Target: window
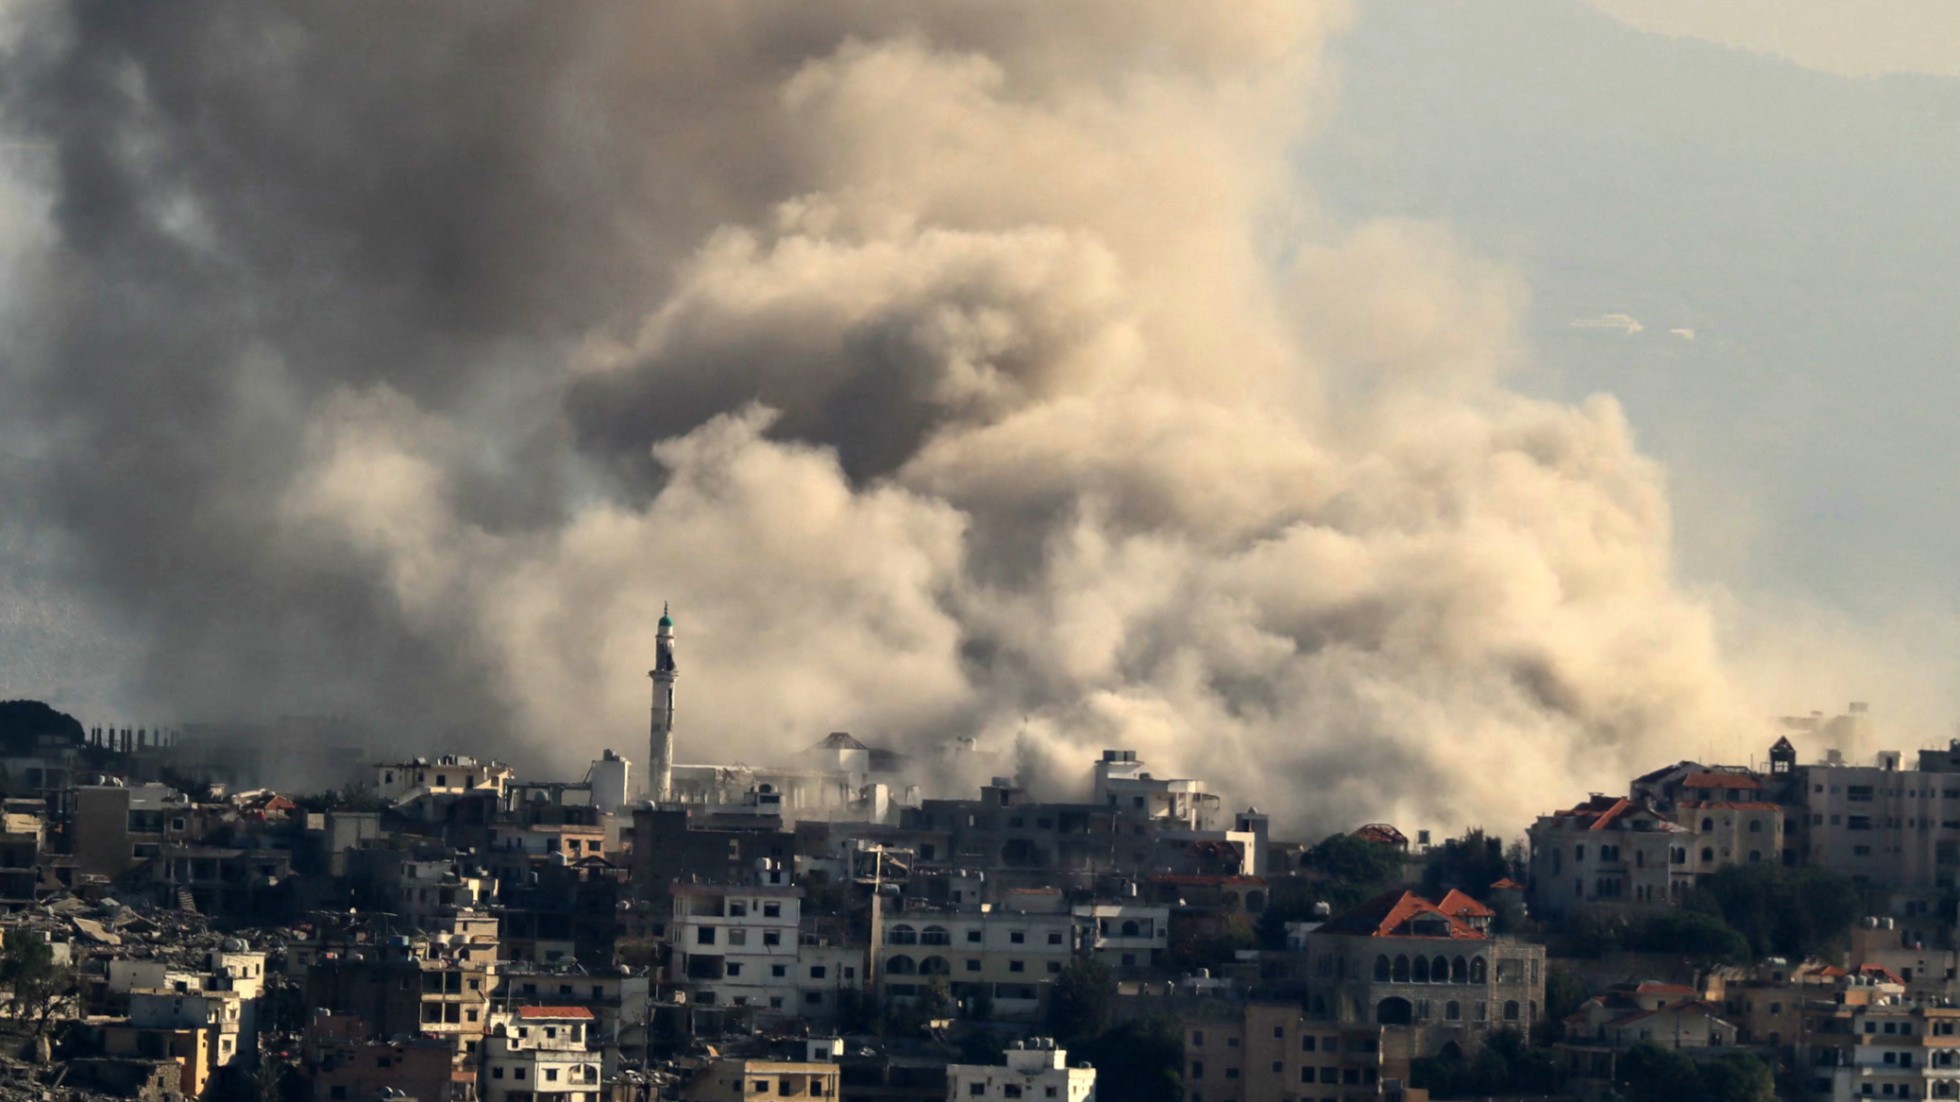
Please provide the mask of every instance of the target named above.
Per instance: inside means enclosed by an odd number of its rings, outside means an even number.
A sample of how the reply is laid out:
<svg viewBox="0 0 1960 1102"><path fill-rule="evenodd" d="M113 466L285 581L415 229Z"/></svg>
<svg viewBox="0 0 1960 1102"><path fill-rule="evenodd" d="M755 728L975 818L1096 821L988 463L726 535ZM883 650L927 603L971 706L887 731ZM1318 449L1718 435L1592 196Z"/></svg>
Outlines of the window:
<svg viewBox="0 0 1960 1102"><path fill-rule="evenodd" d="M737 976L741 974L742 963L727 963L725 974L729 976Z"/></svg>
<svg viewBox="0 0 1960 1102"><path fill-rule="evenodd" d="M1020 960L1011 960L1009 963L1009 971L1016 973L1025 972L1025 962Z"/></svg>
<svg viewBox="0 0 1960 1102"><path fill-rule="evenodd" d="M1059 932L1050 932L1047 937L1047 942L1049 945L1058 946L1063 944L1063 935Z"/></svg>
<svg viewBox="0 0 1960 1102"><path fill-rule="evenodd" d="M1303 1052L1314 1052L1316 1049L1316 1038L1311 1035L1306 1035L1301 1038L1300 1050Z"/></svg>
<svg viewBox="0 0 1960 1102"><path fill-rule="evenodd" d="M745 946L747 930L737 927L731 927L728 931L727 944L732 947L737 946Z"/></svg>
<svg viewBox="0 0 1960 1102"><path fill-rule="evenodd" d="M780 903L774 902L765 902L763 905L763 916L769 918L775 918L780 917L781 909Z"/></svg>
<svg viewBox="0 0 1960 1102"><path fill-rule="evenodd" d="M766 946L779 946L781 942L781 936L780 931L772 930L767 930L763 932L763 944Z"/></svg>
<svg viewBox="0 0 1960 1102"><path fill-rule="evenodd" d="M822 979L826 977L826 967L822 965L814 965L810 967L810 978L815 979Z"/></svg>
<svg viewBox="0 0 1960 1102"><path fill-rule="evenodd" d="M1013 944L1021 944L1025 943L1025 932L1020 930L1015 930L1010 932L1009 940Z"/></svg>
<svg viewBox="0 0 1960 1102"><path fill-rule="evenodd" d="M727 904L727 912L730 917L746 917L747 913L747 902L743 900L729 900Z"/></svg>
<svg viewBox="0 0 1960 1102"><path fill-rule="evenodd" d="M717 943L716 928L711 926L702 926L697 931L697 945L713 945Z"/></svg>
<svg viewBox="0 0 1960 1102"><path fill-rule="evenodd" d="M966 934L966 939L968 943L978 943L982 941L982 932L978 929L969 929Z"/></svg>
<svg viewBox="0 0 1960 1102"><path fill-rule="evenodd" d="M1204 1078L1204 1063L1201 1061L1193 1061L1190 1065L1190 1077L1195 1080Z"/></svg>
<svg viewBox="0 0 1960 1102"><path fill-rule="evenodd" d="M965 970L969 972L979 972L981 969L981 962L977 959L968 958L965 962Z"/></svg>
<svg viewBox="0 0 1960 1102"><path fill-rule="evenodd" d="M1191 1045L1196 1046L1203 1046L1205 1042L1205 1036L1203 1031L1192 1031L1190 1041Z"/></svg>

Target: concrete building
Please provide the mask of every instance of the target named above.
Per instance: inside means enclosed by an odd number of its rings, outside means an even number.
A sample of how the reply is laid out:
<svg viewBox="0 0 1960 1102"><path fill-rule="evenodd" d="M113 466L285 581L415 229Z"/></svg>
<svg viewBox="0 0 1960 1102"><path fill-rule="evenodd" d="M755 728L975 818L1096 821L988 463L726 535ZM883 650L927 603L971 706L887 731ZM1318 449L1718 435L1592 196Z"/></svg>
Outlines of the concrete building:
<svg viewBox="0 0 1960 1102"><path fill-rule="evenodd" d="M790 886L780 869L767 865L760 871L778 882L744 885L672 885L673 911L667 933L673 949L669 962L668 981L687 985L694 1003L712 1007L747 1008L760 1023L796 1016L800 1004L798 966L802 889Z"/></svg>
<svg viewBox="0 0 1960 1102"><path fill-rule="evenodd" d="M716 1057L695 1071L681 1091L680 1097L687 1102L747 1102L758 1099L837 1099L840 1094L840 1067L833 1059L781 1060L743 1057ZM823 1042L812 1039L812 1048Z"/></svg>
<svg viewBox="0 0 1960 1102"><path fill-rule="evenodd" d="M512 1013L498 1012L493 1015L483 1044L477 1081L479 1102L599 1102L601 1089L600 1059L588 1046L588 1032L593 1015L582 1007L525 1006Z"/></svg>
<svg viewBox="0 0 1960 1102"><path fill-rule="evenodd" d="M1412 1055L1433 1055L1453 1043L1466 1052L1475 1049L1492 1030L1514 1030L1527 1034L1542 1015L1545 947L1491 934L1486 921L1462 909L1450 895L1435 904L1410 891L1388 891L1306 933L1304 940L1308 957L1310 1017L1346 1024L1411 1025Z"/></svg>
<svg viewBox="0 0 1960 1102"><path fill-rule="evenodd" d="M1091 796L1092 803L1132 817L1153 820L1191 830L1206 831L1216 829L1219 817L1220 797L1206 792L1202 780L1154 777L1133 750L1103 750L1101 759L1094 766Z"/></svg>
<svg viewBox="0 0 1960 1102"><path fill-rule="evenodd" d="M1072 912L1079 927L1086 931L1086 947L1107 965L1120 970L1158 968L1165 964L1170 945L1171 907L1164 905L1147 905L1133 901L1084 904L1074 907Z"/></svg>
<svg viewBox="0 0 1960 1102"><path fill-rule="evenodd" d="M985 904L963 911L915 909L885 916L877 955L879 987L886 999L909 1005L936 982L943 982L956 1005L991 1001L995 1021L1034 1021L1041 1015L1054 979L1060 975L1078 943L1076 918L1063 909L1060 895L1047 899L1028 899L1027 904L1039 910L996 909Z"/></svg>
<svg viewBox="0 0 1960 1102"><path fill-rule="evenodd" d="M449 806L460 799L487 795L500 804L515 775L514 770L502 763L456 755L445 755L432 759L419 757L403 762L377 764L374 769L378 796L407 818L423 821L439 821Z"/></svg>
<svg viewBox="0 0 1960 1102"><path fill-rule="evenodd" d="M1185 1045L1184 1077L1187 1102L1346 1102L1350 1099L1385 1097L1390 1086L1408 1079L1406 1027L1340 1024L1314 1020L1302 1014L1296 1002L1272 1003L1253 1001L1228 1016L1191 1017L1183 1022Z"/></svg>
<svg viewBox="0 0 1960 1102"><path fill-rule="evenodd" d="M141 863L161 857L166 842L181 842L188 837L192 800L181 792L162 784L113 784L84 786L74 790L74 816L70 826L70 848L77 861L77 871L114 880Z"/></svg>
<svg viewBox="0 0 1960 1102"><path fill-rule="evenodd" d="M1960 1009L1913 1005L1892 997L1882 997L1861 1005L1853 1003L1819 1004L1814 1012L1807 1011L1804 1037L1797 1056L1799 1077L1808 1091L1804 1097L1821 1102L1850 1102L1868 1099L1949 1099L1960 1097Z"/></svg>
<svg viewBox="0 0 1960 1102"><path fill-rule="evenodd" d="M982 1065L952 1064L947 1067L947 1102L970 1100L1057 1100L1061 1102L1093 1102L1096 1096L1096 1069L1086 1064L1069 1065L1066 1052L1050 1038L1037 1037L1010 1045L1003 1053L1003 1063Z"/></svg>

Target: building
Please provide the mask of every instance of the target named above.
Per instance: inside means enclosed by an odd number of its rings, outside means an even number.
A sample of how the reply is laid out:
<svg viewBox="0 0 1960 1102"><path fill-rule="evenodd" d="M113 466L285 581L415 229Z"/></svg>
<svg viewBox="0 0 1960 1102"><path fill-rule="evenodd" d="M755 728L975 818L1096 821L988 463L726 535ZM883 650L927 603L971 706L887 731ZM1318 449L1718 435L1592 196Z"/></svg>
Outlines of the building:
<svg viewBox="0 0 1960 1102"><path fill-rule="evenodd" d="M801 1061L742 1057L715 1057L696 1070L679 1094L685 1102L749 1102L756 1099L837 1099L840 1095L840 1069L835 1056L842 1046L833 1039L811 1039L809 1058Z"/></svg>
<svg viewBox="0 0 1960 1102"><path fill-rule="evenodd" d="M916 909L896 912L884 918L876 954L880 990L886 998L901 1004L910 1004L935 983L944 983L951 999L959 1006L991 1005L995 1021L1034 1021L1041 1015L1054 979L1061 974L1078 943L1075 917L1063 909L1060 895L1027 898L1028 909L996 909L983 904L961 911Z"/></svg>
<svg viewBox="0 0 1960 1102"><path fill-rule="evenodd" d="M1798 1054L1798 1072L1807 1089L1805 1097L1822 1102L1846 1102L1869 1099L1948 1099L1960 1097L1960 1009L1909 1004L1895 997L1881 996L1861 1005L1849 1002L1820 1004L1814 1012L1807 1011L1804 1039Z"/></svg>
<svg viewBox="0 0 1960 1102"><path fill-rule="evenodd" d="M1068 1065L1066 1051L1056 1046L1051 1038L1037 1037L1014 1043L1003 1052L1003 1063L982 1065L952 1064L947 1067L947 1100L1057 1100L1061 1102L1093 1102L1096 1096L1096 1069L1086 1064Z"/></svg>
<svg viewBox="0 0 1960 1102"><path fill-rule="evenodd" d="M1106 964L1117 969L1146 969L1165 965L1170 943L1171 907L1164 905L1149 905L1126 901L1089 903L1072 908L1077 924L1086 931L1088 949Z"/></svg>
<svg viewBox="0 0 1960 1102"><path fill-rule="evenodd" d="M686 985L695 1004L712 1007L745 1008L760 1023L796 1015L800 1004L798 966L802 889L780 882L745 885L676 884L670 889L674 900L668 935L673 948L669 963L668 981ZM786 882L780 869L765 865L762 875Z"/></svg>
<svg viewBox="0 0 1960 1102"><path fill-rule="evenodd" d="M1527 1034L1540 1017L1544 994L1544 947L1493 935L1486 919L1462 905L1469 899L1454 891L1435 904L1411 891L1389 891L1305 933L1304 944L1308 959L1310 1016L1317 1020L1350 1024L1409 1025L1412 1056L1433 1055L1453 1043L1466 1052L1475 1049L1492 1030L1513 1030Z"/></svg>
<svg viewBox="0 0 1960 1102"><path fill-rule="evenodd" d="M1341 1024L1311 1020L1295 1002L1275 1003L1253 1001L1229 1017L1210 1016L1184 1020L1186 1102L1337 1102L1384 1097L1391 1086L1408 1078L1406 1027Z"/></svg>
<svg viewBox="0 0 1960 1102"><path fill-rule="evenodd" d="M301 1066L310 1082L312 1102L342 1102L380 1098L383 1090L400 1090L413 1099L446 1102L451 1098L455 1075L450 1044L436 1038L402 1037L384 1041L369 1040L367 1026L358 1018L316 1011L301 1037Z"/></svg>
<svg viewBox="0 0 1960 1102"><path fill-rule="evenodd" d="M479 1102L599 1102L601 1088L600 1059L588 1046L588 1028L592 1023L592 1013L581 1007L525 1006L512 1013L499 1012L492 1016L489 1030L484 1039L477 1082Z"/></svg>

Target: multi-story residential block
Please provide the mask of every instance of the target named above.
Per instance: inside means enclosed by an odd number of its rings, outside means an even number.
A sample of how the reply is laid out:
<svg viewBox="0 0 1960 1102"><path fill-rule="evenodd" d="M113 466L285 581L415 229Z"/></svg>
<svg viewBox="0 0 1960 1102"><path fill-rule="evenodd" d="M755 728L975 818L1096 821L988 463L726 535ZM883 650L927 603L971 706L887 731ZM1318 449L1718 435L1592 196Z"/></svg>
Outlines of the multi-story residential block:
<svg viewBox="0 0 1960 1102"><path fill-rule="evenodd" d="M1084 904L1072 909L1079 926L1086 931L1086 947L1106 964L1118 969L1143 969L1159 967L1165 963L1169 948L1171 908L1165 905L1147 905L1128 901Z"/></svg>
<svg viewBox="0 0 1960 1102"><path fill-rule="evenodd" d="M601 1091L600 1059L588 1046L588 1031L593 1015L581 1007L526 1006L512 1013L496 1012L484 1039L477 1082L479 1102L599 1102Z"/></svg>
<svg viewBox="0 0 1960 1102"><path fill-rule="evenodd" d="M1396 1083L1405 1081L1409 1071L1407 1027L1340 1024L1313 1020L1301 1013L1298 1003L1252 1001L1232 1015L1185 1019L1184 1077L1186 1102L1343 1102L1384 1097Z"/></svg>
<svg viewBox="0 0 1960 1102"><path fill-rule="evenodd" d="M301 1036L301 1069L310 1085L310 1102L335 1102L392 1097L383 1091L399 1091L414 1099L432 1099L443 1102L455 1096L455 1087L473 1085L474 1075L460 1081L456 1076L450 1044L437 1038L399 1037L383 1041L371 1039L366 1024L356 1017L316 1011Z"/></svg>
<svg viewBox="0 0 1960 1102"><path fill-rule="evenodd" d="M1029 1021L1037 1018L1046 1004L1046 993L1077 947L1076 918L1062 909L1060 896L1054 896L1044 911L999 909L983 906L961 911L906 910L885 917L877 955L879 986L886 998L908 1004L936 982L946 984L949 996L963 1007L990 1003L996 1021Z"/></svg>
<svg viewBox="0 0 1960 1102"><path fill-rule="evenodd" d="M603 1073L613 1075L622 1061L643 1066L647 1057L651 985L649 976L616 969L587 972L581 969L510 964L500 978L498 1002L505 1007L526 1004L584 1008L593 1015L587 1033L587 1041L600 1053Z"/></svg>
<svg viewBox="0 0 1960 1102"><path fill-rule="evenodd" d="M1495 1029L1527 1033L1540 1018L1544 995L1544 947L1491 934L1486 910L1479 916L1472 900L1453 892L1435 904L1412 892L1391 890L1306 933L1304 942L1310 963L1309 1004L1312 1018L1343 1023L1411 1026L1417 1055L1433 1054L1451 1043L1470 1051Z"/></svg>
<svg viewBox="0 0 1960 1102"><path fill-rule="evenodd" d="M1850 1102L1869 1099L1948 1099L1960 1097L1960 1009L1910 1004L1895 996L1880 995L1865 1002L1822 1003L1805 1012L1805 1033L1798 1055L1798 1071L1809 1098L1821 1102Z"/></svg>
<svg viewBox="0 0 1960 1102"><path fill-rule="evenodd" d="M745 885L674 884L670 889L674 908L667 930L673 948L667 979L687 985L695 1002L709 1006L747 1008L759 1022L783 1019L797 1014L799 928L803 889L779 884ZM780 870L765 866L764 874L783 878Z"/></svg>
<svg viewBox="0 0 1960 1102"><path fill-rule="evenodd" d="M383 763L374 766L377 794L407 817L424 821L437 821L448 806L459 799L486 794L498 801L503 799L507 785L515 778L514 770L500 762L478 760L468 756L446 755L435 759L417 758L405 762Z"/></svg>
<svg viewBox="0 0 1960 1102"><path fill-rule="evenodd" d="M947 1098L990 1100L1056 1100L1060 1102L1095 1102L1097 1070L1086 1063L1068 1064L1067 1053L1050 1038L1037 1037L1010 1045L1004 1052L1002 1064L952 1064L947 1067Z"/></svg>

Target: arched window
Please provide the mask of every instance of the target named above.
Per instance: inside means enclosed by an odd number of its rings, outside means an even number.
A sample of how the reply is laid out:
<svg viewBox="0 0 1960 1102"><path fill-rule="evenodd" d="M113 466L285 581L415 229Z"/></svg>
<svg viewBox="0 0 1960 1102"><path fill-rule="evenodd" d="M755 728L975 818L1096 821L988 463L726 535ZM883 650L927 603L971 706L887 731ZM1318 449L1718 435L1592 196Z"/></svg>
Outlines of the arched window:
<svg viewBox="0 0 1960 1102"><path fill-rule="evenodd" d="M1519 1020L1520 1016L1520 1003L1516 1000L1509 1000L1505 1003L1504 1010L1504 1020L1514 1022Z"/></svg>
<svg viewBox="0 0 1960 1102"><path fill-rule="evenodd" d="M1418 956L1414 958L1412 980L1418 983L1427 983L1430 979L1430 966L1428 958Z"/></svg>
<svg viewBox="0 0 1960 1102"><path fill-rule="evenodd" d="M1750 820L1748 829L1750 833L1761 833L1763 824L1761 820Z"/></svg>
<svg viewBox="0 0 1960 1102"><path fill-rule="evenodd" d="M919 943L925 945L950 945L950 937L946 927L935 925L924 927L920 934Z"/></svg>
<svg viewBox="0 0 1960 1102"><path fill-rule="evenodd" d="M1701 831L1704 833L1709 833L1713 831L1714 825L1712 818L1704 817L1701 823Z"/></svg>
<svg viewBox="0 0 1960 1102"><path fill-rule="evenodd" d="M1450 982L1460 984L1466 982L1468 977L1468 965L1465 957L1459 955L1452 960L1450 970Z"/></svg>
<svg viewBox="0 0 1960 1102"><path fill-rule="evenodd" d="M1705 863L1712 863L1714 859L1714 852L1712 847L1703 847L1701 851L1701 860Z"/></svg>
<svg viewBox="0 0 1960 1102"><path fill-rule="evenodd" d="M899 945L911 945L918 944L918 934L915 928L909 925L900 924L889 927L886 940L888 944Z"/></svg>
<svg viewBox="0 0 1960 1102"><path fill-rule="evenodd" d="M917 975L919 970L917 963L909 955L899 954L888 959L886 966L887 973L893 975Z"/></svg>
<svg viewBox="0 0 1960 1102"><path fill-rule="evenodd" d="M1480 955L1471 959L1469 967L1470 982L1474 984L1481 984L1487 981L1487 964L1485 958Z"/></svg>
<svg viewBox="0 0 1960 1102"><path fill-rule="evenodd" d="M1136 937L1140 936L1140 928L1138 924L1135 920L1126 920L1121 925L1120 931L1120 936L1127 937Z"/></svg>
<svg viewBox="0 0 1960 1102"><path fill-rule="evenodd" d="M1437 983L1444 983L1449 982L1449 962L1445 957L1437 956L1431 963L1431 981Z"/></svg>
<svg viewBox="0 0 1960 1102"><path fill-rule="evenodd" d="M1410 978L1410 966L1409 957L1399 954L1394 960L1393 971L1393 981L1398 982L1408 982Z"/></svg>
<svg viewBox="0 0 1960 1102"><path fill-rule="evenodd" d="M1391 968L1389 958L1383 954L1376 957L1374 968L1374 979L1378 982L1390 981L1391 976Z"/></svg>
<svg viewBox="0 0 1960 1102"><path fill-rule="evenodd" d="M949 963L946 958L938 956L931 956L923 959L919 964L918 974L923 975L942 976L949 975L951 970Z"/></svg>
<svg viewBox="0 0 1960 1102"><path fill-rule="evenodd" d="M1452 1022L1461 1020L1461 1009L1460 1004L1453 1000L1446 1003L1445 1010L1445 1019Z"/></svg>

